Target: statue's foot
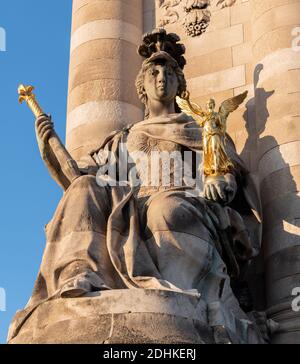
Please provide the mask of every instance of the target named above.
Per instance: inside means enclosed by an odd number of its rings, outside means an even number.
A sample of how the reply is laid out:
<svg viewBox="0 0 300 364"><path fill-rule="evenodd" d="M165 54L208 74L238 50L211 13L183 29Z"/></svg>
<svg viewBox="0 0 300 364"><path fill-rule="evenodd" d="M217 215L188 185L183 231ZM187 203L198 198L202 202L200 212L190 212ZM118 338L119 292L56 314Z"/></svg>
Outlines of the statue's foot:
<svg viewBox="0 0 300 364"><path fill-rule="evenodd" d="M111 288L105 285L101 278L93 272L86 272L88 273L83 273L77 276L63 286L60 293L61 298L73 298L82 296L88 293L104 290L110 290Z"/></svg>

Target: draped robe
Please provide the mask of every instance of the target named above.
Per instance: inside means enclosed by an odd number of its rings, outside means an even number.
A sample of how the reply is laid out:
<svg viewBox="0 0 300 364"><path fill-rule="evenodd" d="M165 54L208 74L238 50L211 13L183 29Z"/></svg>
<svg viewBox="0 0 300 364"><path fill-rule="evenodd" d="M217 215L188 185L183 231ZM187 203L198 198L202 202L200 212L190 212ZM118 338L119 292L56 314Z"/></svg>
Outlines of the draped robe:
<svg viewBox="0 0 300 364"><path fill-rule="evenodd" d="M145 120L113 133L95 150L78 162L82 175L73 182L64 194L51 221L46 226L46 246L39 274L30 300L25 309L17 314L11 329L10 338L16 336L23 323L35 308L43 302L60 297L62 288L80 276L88 279L95 290L110 289L156 289L169 290L203 297L207 303L221 302L224 308L240 318L245 316L231 290L228 269L232 262L235 269L238 259L245 260L250 258L258 252L260 239L259 202L254 184L249 173L235 151L234 145L228 136L226 143L226 151L235 166L235 175L238 185L237 195L231 206L222 206L217 203L207 201L201 196L187 194L188 187L169 186L141 187L137 189L128 183L121 186L100 186L99 182L105 173L99 172L107 163L108 152L112 152L115 157L115 164L119 159L119 143L124 142L128 150L169 150L188 150L200 154L202 150L201 128L184 114L173 114L168 116ZM241 214L237 211L242 206Z"/></svg>

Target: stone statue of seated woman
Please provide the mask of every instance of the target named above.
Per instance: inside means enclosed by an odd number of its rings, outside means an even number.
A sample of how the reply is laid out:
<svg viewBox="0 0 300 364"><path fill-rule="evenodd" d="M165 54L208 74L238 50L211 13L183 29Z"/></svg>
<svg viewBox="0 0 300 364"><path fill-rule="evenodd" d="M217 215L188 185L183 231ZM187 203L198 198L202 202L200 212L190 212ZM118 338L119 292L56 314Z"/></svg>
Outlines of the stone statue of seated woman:
<svg viewBox="0 0 300 364"><path fill-rule="evenodd" d="M53 152L47 143L54 130L52 120L44 115L36 120L36 132L41 153L52 175L65 191L53 217L46 227L47 242L39 273L31 299L18 321L18 328L12 331L11 337L15 336L24 321L39 305L50 300L83 297L91 293L122 289L158 290L199 297L206 302L210 317L210 326L224 327L237 320L246 328L250 321L239 305L230 285L230 277L237 277L241 266L257 254L259 247L259 204L254 185L229 136L226 142L226 150L235 168L221 180L216 177L203 177L201 168L202 148L201 128L188 116L179 112L174 98L187 90L183 70L184 64L183 49L175 35L167 35L164 31L152 32L152 44L145 42L139 51L145 58L136 82L138 94L145 107L145 119L109 135L99 147L77 163L81 175L71 181L61 177L57 160L53 164ZM254 342L261 342L260 334L256 332Z"/></svg>

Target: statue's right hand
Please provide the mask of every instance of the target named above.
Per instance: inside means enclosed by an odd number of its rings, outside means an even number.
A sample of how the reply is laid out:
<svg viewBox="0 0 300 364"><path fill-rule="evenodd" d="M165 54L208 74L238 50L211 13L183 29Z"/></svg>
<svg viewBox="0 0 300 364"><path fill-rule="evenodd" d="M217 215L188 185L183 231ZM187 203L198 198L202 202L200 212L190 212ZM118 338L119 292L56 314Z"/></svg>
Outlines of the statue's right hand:
<svg viewBox="0 0 300 364"><path fill-rule="evenodd" d="M51 116L43 115L36 119L35 127L36 131L37 138L39 143L46 144L48 143L49 139L54 132L54 125L51 119Z"/></svg>
<svg viewBox="0 0 300 364"><path fill-rule="evenodd" d="M49 145L48 142L50 137L54 134L54 125L51 119L51 116L43 115L36 119L35 126L36 135L39 148L41 156L45 161L47 158L48 153L49 149Z"/></svg>

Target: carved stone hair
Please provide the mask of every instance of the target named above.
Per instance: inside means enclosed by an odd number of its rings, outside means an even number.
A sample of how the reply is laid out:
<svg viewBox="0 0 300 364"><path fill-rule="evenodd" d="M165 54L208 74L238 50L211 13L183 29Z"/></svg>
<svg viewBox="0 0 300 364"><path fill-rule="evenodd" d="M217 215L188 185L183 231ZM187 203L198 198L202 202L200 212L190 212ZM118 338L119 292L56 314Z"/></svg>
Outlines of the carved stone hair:
<svg viewBox="0 0 300 364"><path fill-rule="evenodd" d="M139 99L144 104L145 108L145 116L144 114L145 119L149 118L148 99L145 89L144 84L145 74L148 69L159 62L156 60L151 61L147 60L143 62L142 67L137 77L136 82L136 87ZM176 61L170 57L170 59L165 59L165 64L172 68L177 76L178 81L178 85L177 96L181 96L184 91L186 91L187 86L185 77L183 71ZM181 112L174 99L175 107L175 111L179 113Z"/></svg>

